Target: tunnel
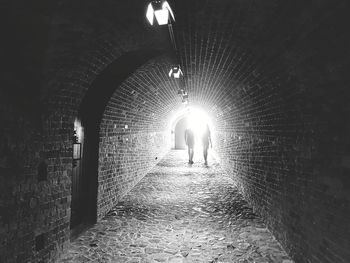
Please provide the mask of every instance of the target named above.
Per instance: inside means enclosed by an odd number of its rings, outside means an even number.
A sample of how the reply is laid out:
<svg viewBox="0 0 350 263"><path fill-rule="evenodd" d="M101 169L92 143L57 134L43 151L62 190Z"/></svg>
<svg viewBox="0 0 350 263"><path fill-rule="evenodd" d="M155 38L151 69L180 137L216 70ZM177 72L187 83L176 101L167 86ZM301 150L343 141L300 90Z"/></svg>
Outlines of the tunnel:
<svg viewBox="0 0 350 263"><path fill-rule="evenodd" d="M264 0L178 0L158 1L167 5L168 22L164 25L147 22L146 9L158 2L141 0L13 1L4 0L1 4L1 23L0 160L0 262L207 262L350 263L350 160L349 21L349 2L345 0ZM209 164L204 166L201 148L195 148L194 165L189 164L184 136L186 125L200 120L210 126L212 146L209 150ZM165 243L147 229L174 236L175 244ZM183 74L179 79L168 73L176 65L180 65ZM147 222L157 222L162 224L148 227ZM139 238L147 240L147 244L136 242ZM161 204L168 209L163 214Z"/></svg>

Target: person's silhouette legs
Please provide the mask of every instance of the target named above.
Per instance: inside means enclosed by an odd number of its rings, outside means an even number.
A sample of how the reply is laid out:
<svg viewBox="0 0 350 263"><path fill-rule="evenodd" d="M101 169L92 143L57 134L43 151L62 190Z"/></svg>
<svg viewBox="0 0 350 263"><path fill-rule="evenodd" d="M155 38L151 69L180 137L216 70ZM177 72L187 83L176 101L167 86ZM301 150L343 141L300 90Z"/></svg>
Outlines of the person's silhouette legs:
<svg viewBox="0 0 350 263"><path fill-rule="evenodd" d="M188 146L189 164L193 164L194 146L194 134L192 130L190 129L186 129L185 132L185 141L187 146Z"/></svg>
<svg viewBox="0 0 350 263"><path fill-rule="evenodd" d="M203 150L203 154L205 163L206 166L208 164L207 160L208 152L208 148L204 148Z"/></svg>
<svg viewBox="0 0 350 263"><path fill-rule="evenodd" d="M193 161L194 151L192 147L188 147L189 162L189 164L193 164Z"/></svg>

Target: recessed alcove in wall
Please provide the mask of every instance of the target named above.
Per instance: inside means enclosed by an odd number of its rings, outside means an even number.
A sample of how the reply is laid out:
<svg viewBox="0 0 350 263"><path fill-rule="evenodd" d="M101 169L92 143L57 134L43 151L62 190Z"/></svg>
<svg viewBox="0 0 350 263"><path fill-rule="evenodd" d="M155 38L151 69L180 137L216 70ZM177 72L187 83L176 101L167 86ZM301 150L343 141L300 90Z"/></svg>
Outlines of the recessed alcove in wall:
<svg viewBox="0 0 350 263"><path fill-rule="evenodd" d="M174 149L185 149L186 147L186 145L184 135L186 128L187 122L187 118L185 116L176 123L173 133L174 141Z"/></svg>

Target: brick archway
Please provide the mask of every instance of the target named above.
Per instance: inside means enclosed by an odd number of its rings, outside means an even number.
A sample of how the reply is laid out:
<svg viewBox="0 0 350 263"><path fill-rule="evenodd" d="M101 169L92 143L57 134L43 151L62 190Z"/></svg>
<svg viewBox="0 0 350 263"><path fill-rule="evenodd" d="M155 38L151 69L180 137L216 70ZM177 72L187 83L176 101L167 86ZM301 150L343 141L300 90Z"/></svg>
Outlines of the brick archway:
<svg viewBox="0 0 350 263"><path fill-rule="evenodd" d="M185 149L186 147L184 136L184 132L186 128L186 117L183 117L179 120L178 120L175 126L174 132L175 140L175 149Z"/></svg>
<svg viewBox="0 0 350 263"><path fill-rule="evenodd" d="M81 159L81 180L76 180L79 186L73 185L71 189L80 188L80 196L76 195L71 198L78 198L81 203L78 218L71 227L73 236L75 236L84 229L84 225L88 225L97 222L98 171L99 133L101 119L107 103L115 90L122 82L140 66L155 56L159 55L159 51L153 50L137 50L139 51L129 52L123 55L108 66L93 82L82 101L79 112L78 117L81 121L84 132L84 146L83 144L84 153ZM72 200L73 204L76 200Z"/></svg>

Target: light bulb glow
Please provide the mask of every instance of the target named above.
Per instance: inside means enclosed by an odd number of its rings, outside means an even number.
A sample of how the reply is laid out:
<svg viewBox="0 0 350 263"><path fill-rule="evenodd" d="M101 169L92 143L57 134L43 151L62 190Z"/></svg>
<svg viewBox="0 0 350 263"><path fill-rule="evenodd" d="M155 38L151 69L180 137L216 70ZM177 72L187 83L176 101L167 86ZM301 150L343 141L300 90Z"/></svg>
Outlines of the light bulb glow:
<svg viewBox="0 0 350 263"><path fill-rule="evenodd" d="M154 18L156 18L158 24L160 25L164 25L168 24L169 20L169 15L170 13L170 17L174 22L175 20L174 14L168 2L164 1L160 7L159 2L161 1L156 2L154 1L150 3L149 4L147 8L146 17L150 24L153 25L154 23Z"/></svg>
<svg viewBox="0 0 350 263"><path fill-rule="evenodd" d="M187 128L191 128L194 132L195 138L195 144L194 148L195 154L195 158L201 158L201 152L203 149L203 136L206 131L207 126L209 127L213 149L210 149L209 153L212 157L218 161L221 161L218 155L215 151L215 144L216 146L215 139L216 139L215 124L207 113L204 108L196 106L181 107L178 111L174 111L169 119L169 131L175 131L176 126L181 120L186 119L187 121ZM174 146L175 147L175 135L173 138Z"/></svg>
<svg viewBox="0 0 350 263"><path fill-rule="evenodd" d="M206 126L208 123L208 118L204 112L197 110L190 112L187 118L188 122L188 126L194 133L196 138L199 139L201 138L205 130Z"/></svg>
<svg viewBox="0 0 350 263"><path fill-rule="evenodd" d="M174 13L173 12L168 2L166 1L164 2L162 7L164 8L162 9L167 9L169 12L173 20L175 21Z"/></svg>
<svg viewBox="0 0 350 263"><path fill-rule="evenodd" d="M168 22L169 17L169 13L167 9L161 9L163 10L158 10L154 11L154 14L156 18L159 25L166 25Z"/></svg>
<svg viewBox="0 0 350 263"><path fill-rule="evenodd" d="M183 76L183 73L180 67L179 66L175 66L170 70L169 75L169 77L173 76L173 77L178 79L179 78L181 77L179 76Z"/></svg>
<svg viewBox="0 0 350 263"><path fill-rule="evenodd" d="M178 68L177 72L174 72L174 78L181 78L179 77L183 75L183 74L180 68L179 70Z"/></svg>
<svg viewBox="0 0 350 263"><path fill-rule="evenodd" d="M151 3L148 6L147 10L146 17L150 23L152 25L153 25L154 15L154 10Z"/></svg>
<svg viewBox="0 0 350 263"><path fill-rule="evenodd" d="M200 145L201 136L202 136L205 130L207 125L208 125L211 132L213 133L213 124L211 120L204 110L200 108L196 107L189 107L185 109L183 109L175 114L173 116L170 121L170 127L174 128L178 120L185 118L187 119L187 127L192 129L195 133L196 141L198 140L198 145Z"/></svg>

